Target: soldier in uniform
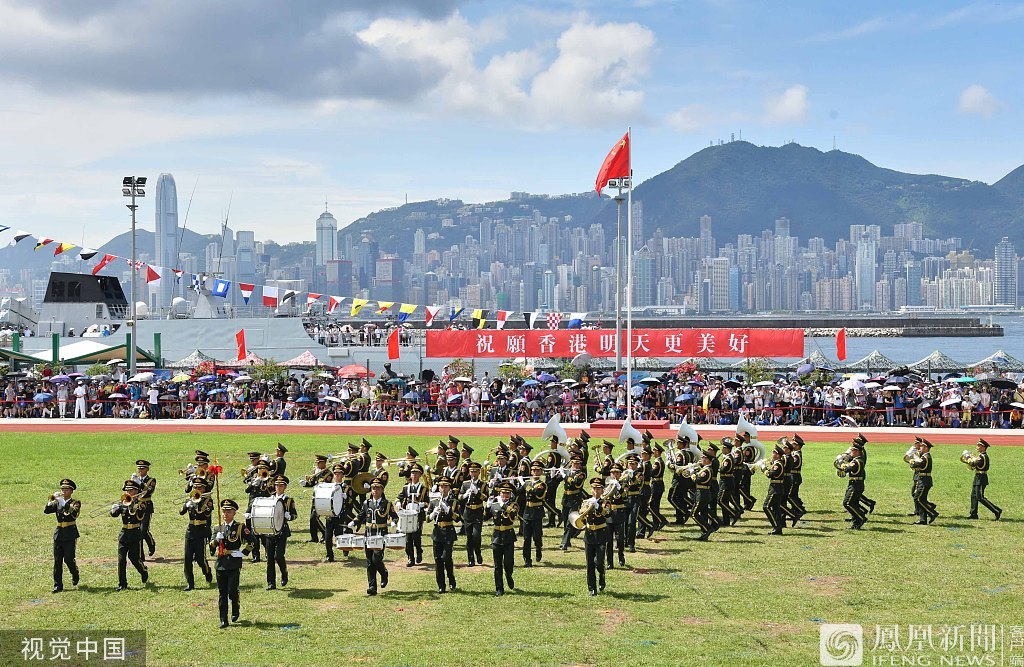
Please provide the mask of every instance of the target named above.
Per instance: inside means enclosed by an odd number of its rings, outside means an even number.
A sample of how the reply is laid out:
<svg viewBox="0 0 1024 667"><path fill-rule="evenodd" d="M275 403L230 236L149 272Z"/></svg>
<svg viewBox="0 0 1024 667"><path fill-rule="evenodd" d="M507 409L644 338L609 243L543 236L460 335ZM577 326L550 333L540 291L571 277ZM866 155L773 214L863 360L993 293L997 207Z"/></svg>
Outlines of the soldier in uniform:
<svg viewBox="0 0 1024 667"><path fill-rule="evenodd" d="M668 521L661 511L661 505L665 492L665 486L664 477L665 473L664 448L660 443L655 442L650 446L654 453L651 462L651 491L650 508L654 531L659 531L667 525Z"/></svg>
<svg viewBox="0 0 1024 667"><path fill-rule="evenodd" d="M695 503L695 489L693 479L683 471L687 466L696 462L696 456L688 449L690 441L686 436L677 440L678 446L674 459L668 463L668 468L674 472L669 492L669 501L675 512L675 524L683 526L692 514Z"/></svg>
<svg viewBox="0 0 1024 667"><path fill-rule="evenodd" d="M421 563L423 559L422 536L423 524L426 517L425 511L429 498L429 490L421 480L423 469L418 463L414 463L408 467L410 474L410 481L404 485L397 498L400 509L408 509L411 502L419 506L419 526L418 531L407 533L406 554L408 559L407 566L411 567L415 564Z"/></svg>
<svg viewBox="0 0 1024 667"><path fill-rule="evenodd" d="M628 517L625 532L628 551L635 554L635 542L637 534L637 525L641 493L643 485L643 474L639 466L639 461L637 455L629 452L625 457L628 469L625 483Z"/></svg>
<svg viewBox="0 0 1024 667"><path fill-rule="evenodd" d="M252 527L250 515L253 502L256 498L269 497L273 492L273 483L269 462L259 458L256 464L255 472L246 479L246 492L248 496L248 503L245 515L246 530L252 535ZM261 540L257 538L252 541L251 556L253 564L261 561L261 554L260 550Z"/></svg>
<svg viewBox="0 0 1024 667"><path fill-rule="evenodd" d="M519 465L521 468L522 461L526 461L532 465L532 457L529 455L533 448L531 444L521 437L517 435L518 441L518 449L520 462Z"/></svg>
<svg viewBox="0 0 1024 667"><path fill-rule="evenodd" d="M868 442L867 438L859 433L854 440L859 446L860 455L863 471L866 472L866 466L868 458L868 454L865 446ZM875 501L862 493L859 502L863 511L862 513L871 514L875 507Z"/></svg>
<svg viewBox="0 0 1024 667"><path fill-rule="evenodd" d="M611 469L615 462L614 457L612 453L614 448L614 443L608 440L602 440L602 458L595 459L594 468L594 472L605 478L611 474Z"/></svg>
<svg viewBox="0 0 1024 667"><path fill-rule="evenodd" d="M154 511L153 497L157 483L156 479L149 475L150 462L139 458L136 462L136 473L131 477L139 487L138 499L145 510L145 515L142 521L142 534L148 549L148 553L151 558L155 553L156 544L150 529L151 518ZM145 555L140 551L141 558L145 561Z"/></svg>
<svg viewBox="0 0 1024 667"><path fill-rule="evenodd" d="M297 516L294 499L287 495L288 478L283 475L277 475L274 479L274 497L278 498L284 505L284 524L282 530L273 535L264 536L264 545L267 555L267 566L266 570L267 590L276 590L276 571L280 570L282 587L287 585L288 579L286 556L287 541L291 534L289 522Z"/></svg>
<svg viewBox="0 0 1024 667"><path fill-rule="evenodd" d="M740 449L742 465L735 468L736 479L738 491L742 502L742 510L747 511L752 510L757 500L751 493L751 480L753 476L753 471L748 464L753 464L758 454L754 447L744 447L743 444L749 444L751 439L748 433L737 434L737 438Z"/></svg>
<svg viewBox="0 0 1024 667"><path fill-rule="evenodd" d="M327 467L328 456L324 455L318 453L315 457L315 466L311 474L307 475L300 481L300 485L307 488L315 487L320 483L328 481L332 476L332 472ZM321 534L326 535L326 528L315 510L314 499L311 498L309 522L309 529L310 537L309 542L314 543L318 543L321 538Z"/></svg>
<svg viewBox="0 0 1024 667"><path fill-rule="evenodd" d="M519 508L512 498L512 486L507 482L502 482L498 489L498 499L487 501L487 512L493 524L492 541L491 540L496 597L504 595L506 580L509 589L516 589L513 578L516 535L515 529Z"/></svg>
<svg viewBox="0 0 1024 667"><path fill-rule="evenodd" d="M365 501L357 522L356 529L363 529L366 536L380 536L387 535L389 522L397 521L397 514L392 503L384 497L384 486L381 480L374 478L370 485L370 495ZM380 588L386 588L388 581L388 571L384 564L384 549L373 549L365 548L367 578L368 582L367 594L373 596L377 594L377 576L380 575Z"/></svg>
<svg viewBox="0 0 1024 667"><path fill-rule="evenodd" d="M382 452L378 451L374 459L374 465L370 472L373 477L380 480L386 489L387 484L389 480L389 474L387 470L387 456Z"/></svg>
<svg viewBox="0 0 1024 667"><path fill-rule="evenodd" d="M219 601L220 628L228 628L228 602L231 601L231 622L237 622L240 615L239 577L244 557L249 551L252 535L245 525L234 520L239 506L233 499L223 499L220 504L220 509L223 516L223 523L217 526L214 537L209 546L211 555L217 555L216 567Z"/></svg>
<svg viewBox="0 0 1024 667"><path fill-rule="evenodd" d="M345 482L344 471L345 467L339 462L331 465L332 482L342 486L344 497L341 513L336 516L330 516L325 519L324 540L326 547L326 555L325 562L334 562L334 542L335 536L348 533L347 523L355 518L353 494ZM347 558L348 552L343 552Z"/></svg>
<svg viewBox="0 0 1024 667"><path fill-rule="evenodd" d="M509 465L509 456L502 443L499 444L496 454L496 461L494 466L492 466L489 472L489 479L488 486L494 489L501 485L501 482L514 475L514 468Z"/></svg>
<svg viewBox="0 0 1024 667"><path fill-rule="evenodd" d="M53 538L53 593L63 592L63 569L65 564L72 578L72 586L78 586L80 573L76 561L76 546L79 535L76 522L81 510L81 502L71 497L77 486L73 480L67 478L60 480L60 492L52 495L44 508L44 514L55 514L57 522Z"/></svg>
<svg viewBox="0 0 1024 667"><path fill-rule="evenodd" d="M783 436L777 442L782 448L784 453L782 457L782 461L784 469L783 484L783 496L779 504L781 511L780 519L784 527L786 520L791 520L794 527L801 515L795 506L791 503L792 487L793 480L792 475L793 466L792 449L789 439Z"/></svg>
<svg viewBox="0 0 1024 667"><path fill-rule="evenodd" d="M122 527L118 540L118 577L119 583L118 590L122 591L128 589L127 578L127 559L131 562L140 574L142 582L147 583L149 576L148 570L143 561L141 547L143 539L142 528L142 522L146 512L144 505L139 501L138 496L140 489L134 481L129 479L124 482L123 489L125 493L120 502L112 504L110 512L111 517L120 517L122 521Z"/></svg>
<svg viewBox="0 0 1024 667"><path fill-rule="evenodd" d="M586 552L587 574L587 583L590 596L596 596L597 592L605 590L605 550L610 537L607 523L608 509L603 499L604 481L601 477L595 477L590 480L592 489L592 497L585 502L593 506L585 514L586 531L584 538Z"/></svg>
<svg viewBox="0 0 1024 667"><path fill-rule="evenodd" d="M570 460L571 469L565 473L561 510L561 521L563 525L563 535L560 547L565 552L571 545L571 539L579 534L568 520L569 514L574 511L578 511L583 500L583 488L586 478L583 468L583 459L578 453L571 455Z"/></svg>
<svg viewBox="0 0 1024 667"><path fill-rule="evenodd" d="M461 472L458 463L458 453L452 449L445 452L445 465L435 483L435 490L439 490L439 481L441 477L446 477L453 487L461 487Z"/></svg>
<svg viewBox="0 0 1024 667"><path fill-rule="evenodd" d="M862 457L861 444L856 438L850 448L850 459L836 465L840 473L846 475L848 480L848 486L843 505L846 510L851 516L851 529L860 529L867 520L867 515L863 509L861 501L864 490L865 472Z"/></svg>
<svg viewBox="0 0 1024 667"><path fill-rule="evenodd" d="M733 455L733 440L725 436L721 441L722 460L720 470L720 484L719 493L716 501L722 512L722 520L725 525L734 525L739 520L741 509L733 503L737 487L736 472L736 459Z"/></svg>
<svg viewBox="0 0 1024 667"><path fill-rule="evenodd" d="M692 475L696 496L693 515L694 522L701 528L701 533L697 539L701 541L707 541L710 535L718 529L718 525L712 513L712 507L716 502L711 488L712 474L712 464L715 454L711 449L705 449L702 453L700 465Z"/></svg>
<svg viewBox="0 0 1024 667"><path fill-rule="evenodd" d="M718 457L719 447L712 442L709 442L705 451L709 451L712 453L711 460L711 480L710 484L712 495L712 502L710 507L711 515L713 520L714 530L718 530L721 526L723 522L719 519L718 512L718 500L720 493L720 483L719 479L720 463Z"/></svg>
<svg viewBox="0 0 1024 667"><path fill-rule="evenodd" d="M193 590L195 586L193 570L193 563L197 563L205 576L208 584L212 582L213 575L210 567L205 558L205 546L211 535L211 519L214 508L214 503L207 493L206 480L195 480L193 484L193 496L198 494L199 498L189 497L183 504L179 512L180 516L188 514L189 522L186 526L183 564L186 583L184 590L189 591Z"/></svg>
<svg viewBox="0 0 1024 667"><path fill-rule="evenodd" d="M468 477L469 464L474 462L471 459L474 449L466 443L462 443L460 452L461 456L460 463L460 471L462 480L465 481Z"/></svg>
<svg viewBox="0 0 1024 667"><path fill-rule="evenodd" d="M933 522L939 515L935 508L935 504L928 501L928 495L932 486L932 459L930 451L932 444L924 438L918 438L917 446L918 452L917 457L911 460L909 464L919 478L916 486L914 498L918 519L914 525L926 525Z"/></svg>
<svg viewBox="0 0 1024 667"><path fill-rule="evenodd" d="M523 486L525 497L525 508L523 512L523 532L524 540L523 547L524 567L532 567L531 548L535 551L537 563L541 562L542 556L544 505L547 492L546 483L542 475L543 467L539 461L534 461L530 466L531 478Z"/></svg>
<svg viewBox="0 0 1024 667"><path fill-rule="evenodd" d="M978 519L978 507L979 503L984 506L994 514L995 520L999 520L1003 511L985 496L985 490L988 484L988 472L990 468L990 459L988 453L989 443L980 437L976 447L978 454L967 460L968 465L974 472L974 477L971 496L971 511L967 519Z"/></svg>
<svg viewBox="0 0 1024 667"><path fill-rule="evenodd" d="M614 569L614 553L617 549L619 566L625 567L625 561L624 557L626 540L625 535L626 526L628 522L628 513L625 502L625 489L620 480L623 470L620 464L614 462L610 469L610 476L612 480L608 485L605 497L607 501L608 515L607 519L610 535L608 544L606 548L606 565L608 569Z"/></svg>
<svg viewBox="0 0 1024 667"><path fill-rule="evenodd" d="M790 491L790 505L796 509L797 516L793 521L794 527L797 520L807 513L806 508L799 494L799 491L802 484L802 449L804 442L801 436L794 434L790 440L791 453L790 451L792 483Z"/></svg>
<svg viewBox="0 0 1024 667"><path fill-rule="evenodd" d="M784 451L780 445L776 445L772 452L772 460L767 466L764 472L769 481L768 490L763 505L763 510L773 528L768 534L775 535L782 535L784 522L782 503L785 496L784 483L785 472Z"/></svg>
<svg viewBox="0 0 1024 667"><path fill-rule="evenodd" d="M446 592L445 578L447 574L447 586L453 591L457 588L454 573L453 549L457 534L454 525L454 519L456 496L452 492L452 480L445 476L438 478L438 486L441 496L432 507L428 517L433 524L432 538L433 544L433 554L435 562L435 576L439 594Z"/></svg>
<svg viewBox="0 0 1024 667"><path fill-rule="evenodd" d="M284 457L288 450L280 441L277 445L274 458L270 465L271 473L276 477L285 475L286 467L286 462Z"/></svg>
<svg viewBox="0 0 1024 667"><path fill-rule="evenodd" d="M397 466L399 471L398 475L408 481L410 478L410 473L412 466L417 463L415 460L418 456L418 452L410 446L408 446L404 461L398 462Z"/></svg>
<svg viewBox="0 0 1024 667"><path fill-rule="evenodd" d="M640 451L641 459L638 472L642 473L642 483L637 501L637 519L639 527L636 537L642 538L649 537L653 534L654 525L649 516L652 493L652 486L653 466L651 462L653 452L649 444L645 443Z"/></svg>
<svg viewBox="0 0 1024 667"><path fill-rule="evenodd" d="M484 516L484 507L487 496L486 485L479 478L481 467L479 463L470 460L466 467L468 478L462 483L459 493L457 504L457 512L461 516L464 533L466 537L466 549L469 565L483 564L482 551L482 531Z"/></svg>

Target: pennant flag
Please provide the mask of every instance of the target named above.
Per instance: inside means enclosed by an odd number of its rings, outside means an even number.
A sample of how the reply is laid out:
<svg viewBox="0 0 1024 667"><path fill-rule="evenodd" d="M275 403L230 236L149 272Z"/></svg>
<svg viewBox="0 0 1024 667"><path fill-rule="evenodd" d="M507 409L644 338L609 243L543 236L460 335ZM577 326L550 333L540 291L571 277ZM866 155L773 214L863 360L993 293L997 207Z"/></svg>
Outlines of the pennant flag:
<svg viewBox="0 0 1024 667"><path fill-rule="evenodd" d="M60 242L54 252L55 257L77 246L73 244Z"/></svg>
<svg viewBox="0 0 1024 667"><path fill-rule="evenodd" d="M418 306L415 304L408 304L404 303L400 305L398 318L398 322L401 323L406 322L411 314L415 311Z"/></svg>
<svg viewBox="0 0 1024 667"><path fill-rule="evenodd" d="M432 322L434 318L443 307L444 306L425 306L425 326L430 327Z"/></svg>
<svg viewBox="0 0 1024 667"><path fill-rule="evenodd" d="M449 317L449 321L452 322L460 315L464 312L465 308L461 306L457 308L453 306L451 308L451 312Z"/></svg>
<svg viewBox="0 0 1024 667"><path fill-rule="evenodd" d="M0 226L0 233L5 232L3 231L7 231L11 228L9 226L1 225Z"/></svg>
<svg viewBox="0 0 1024 667"><path fill-rule="evenodd" d="M307 293L307 310L322 296L321 294L313 293Z"/></svg>
<svg viewBox="0 0 1024 667"><path fill-rule="evenodd" d="M198 274L191 274L191 289L198 294L200 293L204 285L205 281L205 276Z"/></svg>
<svg viewBox="0 0 1024 667"><path fill-rule="evenodd" d="M484 309L474 309L472 317L473 321L473 328L482 329L486 327L486 321L488 310Z"/></svg>
<svg viewBox="0 0 1024 667"><path fill-rule="evenodd" d="M278 288L264 285L262 288L262 305L271 308L277 307L278 303Z"/></svg>
<svg viewBox="0 0 1024 667"><path fill-rule="evenodd" d="M183 271L180 269L172 269L172 271L175 276L175 282L180 284L180 280L183 275Z"/></svg>
<svg viewBox="0 0 1024 667"><path fill-rule="evenodd" d="M218 297L225 298L228 296L229 290L232 283L230 281L222 279L215 279L211 294Z"/></svg>
<svg viewBox="0 0 1024 667"><path fill-rule="evenodd" d="M836 340L837 358L840 362L846 360L846 328L844 327L837 332Z"/></svg>
<svg viewBox="0 0 1024 667"><path fill-rule="evenodd" d="M16 233L10 245L14 245L24 239L31 236L31 234L24 231L20 230L16 232Z"/></svg>
<svg viewBox="0 0 1024 667"><path fill-rule="evenodd" d="M547 315L547 324L549 330L553 330L558 329L559 324L562 318L562 313L558 312L549 312Z"/></svg>
<svg viewBox="0 0 1024 667"><path fill-rule="evenodd" d="M581 329L584 321L588 313L582 312L574 312L570 314L569 322L567 328L570 329Z"/></svg>
<svg viewBox="0 0 1024 667"><path fill-rule="evenodd" d="M88 249L83 248L79 254L80 259L84 261L89 261L99 252L95 250Z"/></svg>
<svg viewBox="0 0 1024 667"><path fill-rule="evenodd" d="M377 301L378 310L376 314L382 314L393 306L395 302Z"/></svg>
<svg viewBox="0 0 1024 667"><path fill-rule="evenodd" d="M496 319L496 327L498 330L502 330L506 322L508 317L513 311L499 310L498 309Z"/></svg>
<svg viewBox="0 0 1024 667"><path fill-rule="evenodd" d="M332 295L329 297L328 310L328 314L333 314L338 307L340 306L344 299L344 297L336 296Z"/></svg>
<svg viewBox="0 0 1024 667"><path fill-rule="evenodd" d="M54 240L49 238L44 237L39 239L33 250L37 250L42 247L54 242Z"/></svg>
<svg viewBox="0 0 1024 667"><path fill-rule="evenodd" d="M94 267L92 271L92 275L95 275L113 261L117 257L110 254L105 254L99 263Z"/></svg>
<svg viewBox="0 0 1024 667"><path fill-rule="evenodd" d="M237 361L243 362L248 358L245 341L245 333L243 328L236 333Z"/></svg>
<svg viewBox="0 0 1024 667"><path fill-rule="evenodd" d="M145 278L147 284L151 284L155 286L159 286L162 278L162 267L155 267L151 265L147 265L147 269Z"/></svg>
<svg viewBox="0 0 1024 667"><path fill-rule="evenodd" d="M399 344L399 338L400 328L395 328L388 337L387 345L388 349L388 356L389 360L399 359L400 355Z"/></svg>
<svg viewBox="0 0 1024 667"><path fill-rule="evenodd" d="M524 312L523 314L526 324L526 329L533 329L537 319L539 315L539 311L532 311L530 312Z"/></svg>
<svg viewBox="0 0 1024 667"><path fill-rule="evenodd" d="M630 177L630 148L629 144L630 136L628 131L623 137L611 150L606 157L598 173L595 186L599 195L610 179Z"/></svg>
<svg viewBox="0 0 1024 667"><path fill-rule="evenodd" d="M142 267L146 265L144 261L140 260L137 260L134 264L134 269L135 271L139 271ZM129 266L132 266L132 262L129 258L128 262Z"/></svg>
<svg viewBox="0 0 1024 667"><path fill-rule="evenodd" d="M350 311L350 316L355 317L360 311L368 302L370 300L366 299L353 298L353 302Z"/></svg>
<svg viewBox="0 0 1024 667"><path fill-rule="evenodd" d="M247 305L252 294L254 290L255 286L254 284L243 283L239 283L239 288L243 298L244 303Z"/></svg>
<svg viewBox="0 0 1024 667"><path fill-rule="evenodd" d="M283 296L280 301L282 304L290 300L294 299L298 292L291 290L286 290Z"/></svg>

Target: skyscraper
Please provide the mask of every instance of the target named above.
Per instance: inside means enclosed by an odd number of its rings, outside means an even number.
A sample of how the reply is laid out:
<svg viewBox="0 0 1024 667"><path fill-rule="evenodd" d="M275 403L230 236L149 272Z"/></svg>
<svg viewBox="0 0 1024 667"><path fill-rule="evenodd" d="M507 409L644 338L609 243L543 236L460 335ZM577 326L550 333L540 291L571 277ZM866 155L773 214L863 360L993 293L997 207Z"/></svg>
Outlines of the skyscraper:
<svg viewBox="0 0 1024 667"><path fill-rule="evenodd" d="M1016 306L1017 288L1017 274L1015 245L1006 237L1002 237L1001 241L996 244L994 253L995 259L994 286L994 303L1000 305L1007 305Z"/></svg>
<svg viewBox="0 0 1024 667"><path fill-rule="evenodd" d="M156 187L155 226L155 247L153 264L168 268L178 268L178 216L176 186L173 176L168 173L161 173L158 179ZM174 280L161 280L155 294L157 307L168 308L174 293L176 284Z"/></svg>
<svg viewBox="0 0 1024 667"><path fill-rule="evenodd" d="M858 240L856 248L856 261L857 309L873 309L875 305L875 284L876 242L870 231L863 231Z"/></svg>
<svg viewBox="0 0 1024 667"><path fill-rule="evenodd" d="M716 254L716 244L712 230L712 218L708 215L704 215L700 217L699 226L700 250L700 257L714 257Z"/></svg>
<svg viewBox="0 0 1024 667"><path fill-rule="evenodd" d="M325 266L326 262L338 259L337 236L337 222L333 215L325 209L316 222L316 241L315 266Z"/></svg>

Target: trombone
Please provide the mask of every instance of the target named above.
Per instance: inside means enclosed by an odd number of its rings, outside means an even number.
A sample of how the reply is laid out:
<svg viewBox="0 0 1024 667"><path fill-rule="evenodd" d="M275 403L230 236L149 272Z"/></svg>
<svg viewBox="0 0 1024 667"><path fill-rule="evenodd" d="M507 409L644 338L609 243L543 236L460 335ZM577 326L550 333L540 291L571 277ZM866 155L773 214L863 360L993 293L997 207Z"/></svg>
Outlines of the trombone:
<svg viewBox="0 0 1024 667"><path fill-rule="evenodd" d="M89 515L91 517L97 517L110 511L110 505L122 504L129 507L141 501L138 497L139 496L133 497L127 492L123 492L120 499L111 503L102 505L93 510Z"/></svg>

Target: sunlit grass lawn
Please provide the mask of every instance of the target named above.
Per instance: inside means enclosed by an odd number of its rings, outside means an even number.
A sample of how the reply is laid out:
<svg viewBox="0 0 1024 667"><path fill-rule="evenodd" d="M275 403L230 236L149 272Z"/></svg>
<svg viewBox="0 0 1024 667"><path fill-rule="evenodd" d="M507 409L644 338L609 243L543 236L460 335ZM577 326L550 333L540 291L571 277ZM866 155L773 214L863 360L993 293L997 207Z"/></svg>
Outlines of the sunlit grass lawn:
<svg viewBox="0 0 1024 667"><path fill-rule="evenodd" d="M586 664L605 665L818 665L819 623L851 622L873 629L876 624L1018 624L1022 621L1020 489L1024 480L1024 448L993 448L990 496L1005 509L1005 519L995 523L983 508L981 521L966 521L972 475L956 460L963 446L936 446L933 499L941 515L934 526L911 526L910 472L901 459L907 444L871 444L867 489L879 506L863 531L847 531L841 504L846 482L837 478L830 462L846 444L810 443L805 449L803 497L810 511L804 524L780 537L766 536L767 524L761 511L748 513L737 528L722 529L708 543L695 542L696 528L672 526L627 556L630 569L609 571L607 591L593 599L587 596L581 539L565 554L556 547L562 530L546 530L544 564L526 570L517 552L516 591L496 599L491 567L468 568L462 538L456 548L459 593L437 596L427 530L424 565L407 569L403 552L386 551L392 582L380 596L369 599L362 555L323 564L324 546L306 543L310 492L294 483L312 467L312 454L344 451L346 441L318 436L288 436L288 473L301 510L288 549L290 586L266 592L264 564L246 564L241 574L242 623L228 630L217 630L216 585L185 592L182 566L184 522L173 499L183 494L178 469L187 465L197 447L217 456L225 470L221 494L244 503L239 471L250 448L271 452L279 436L176 434L2 434L0 440L7 475L0 489L3 517L0 577L0 602L8 611L3 628L146 629L151 665L274 665L343 664L406 665ZM146 588L129 565L130 592L116 593L116 542L120 521L87 513L115 501L137 458L149 458L159 482L153 528L159 547ZM45 498L65 475L76 480L84 507L78 551L82 585L58 595L50 594L53 518L42 514ZM398 458L409 444L421 452L437 439L395 436L370 438L376 449ZM479 460L496 442L469 437ZM766 482L754 478L759 511ZM485 526L484 554L490 564L489 528ZM394 497L399 478L393 473L387 496Z"/></svg>

